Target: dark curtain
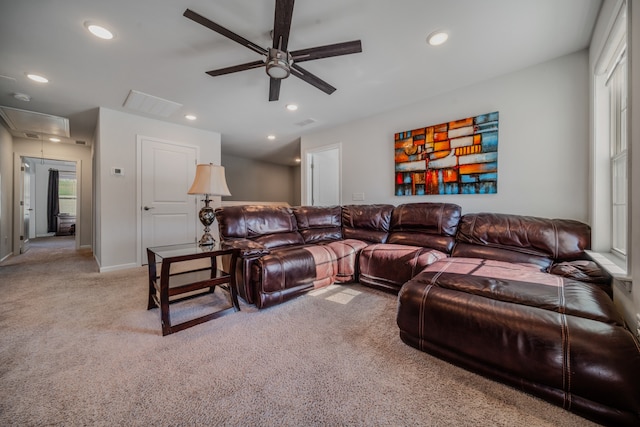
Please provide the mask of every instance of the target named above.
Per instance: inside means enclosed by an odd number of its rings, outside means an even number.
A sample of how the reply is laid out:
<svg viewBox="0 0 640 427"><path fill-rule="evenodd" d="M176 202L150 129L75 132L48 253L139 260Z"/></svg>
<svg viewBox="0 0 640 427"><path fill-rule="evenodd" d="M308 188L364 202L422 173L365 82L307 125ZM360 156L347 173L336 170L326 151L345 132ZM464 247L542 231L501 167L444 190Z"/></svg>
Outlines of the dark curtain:
<svg viewBox="0 0 640 427"><path fill-rule="evenodd" d="M48 232L57 232L57 216L59 213L59 170L49 169L47 213L48 227Z"/></svg>

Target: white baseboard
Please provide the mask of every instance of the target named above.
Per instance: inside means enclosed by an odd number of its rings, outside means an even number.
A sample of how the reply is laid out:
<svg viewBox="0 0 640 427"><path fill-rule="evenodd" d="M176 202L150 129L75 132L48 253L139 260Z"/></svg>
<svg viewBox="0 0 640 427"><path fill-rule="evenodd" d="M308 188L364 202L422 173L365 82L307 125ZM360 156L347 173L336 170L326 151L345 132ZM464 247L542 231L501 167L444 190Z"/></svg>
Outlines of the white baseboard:
<svg viewBox="0 0 640 427"><path fill-rule="evenodd" d="M136 268L141 267L135 263L131 263L129 264L125 264L110 266L105 267L99 266L99 272L101 273L110 272L128 269Z"/></svg>

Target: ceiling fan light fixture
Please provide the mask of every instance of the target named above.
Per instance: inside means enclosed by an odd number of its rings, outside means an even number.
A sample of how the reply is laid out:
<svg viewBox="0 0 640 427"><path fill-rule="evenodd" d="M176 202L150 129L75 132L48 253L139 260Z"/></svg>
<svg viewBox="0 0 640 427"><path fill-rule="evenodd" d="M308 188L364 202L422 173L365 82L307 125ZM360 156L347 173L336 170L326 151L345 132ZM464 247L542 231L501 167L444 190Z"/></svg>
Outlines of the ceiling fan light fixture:
<svg viewBox="0 0 640 427"><path fill-rule="evenodd" d="M261 60L235 65L205 72L212 77L263 67L270 79L269 86L269 101L279 101L281 81L292 75L330 95L337 89L298 65L297 62L301 62L358 53L362 52L362 44L360 40L338 43L293 51L289 51L288 47L294 4L294 0L275 0L274 26L271 32L272 47L266 49L250 41L230 30L187 8L184 12L183 16L241 45L262 56Z"/></svg>
<svg viewBox="0 0 640 427"><path fill-rule="evenodd" d="M266 64L266 73L271 77L277 79L283 79L287 78L290 74L290 67L291 59L287 52L282 51L274 48L269 48L268 58Z"/></svg>

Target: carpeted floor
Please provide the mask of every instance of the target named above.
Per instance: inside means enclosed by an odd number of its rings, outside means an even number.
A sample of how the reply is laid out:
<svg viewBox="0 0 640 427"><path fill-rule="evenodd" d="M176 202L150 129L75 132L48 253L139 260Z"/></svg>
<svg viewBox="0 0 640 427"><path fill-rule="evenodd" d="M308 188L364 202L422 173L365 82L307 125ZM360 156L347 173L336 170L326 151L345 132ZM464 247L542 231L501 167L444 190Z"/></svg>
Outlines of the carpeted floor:
<svg viewBox="0 0 640 427"><path fill-rule="evenodd" d="M451 365L401 343L395 323L396 297L358 285L335 286L262 311L243 304L240 311L162 338L158 309L146 311L147 267L100 274L89 250L75 251L72 241L35 240L30 251L0 263L0 426L20 426L203 426L208 425L259 426L585 426L594 424L546 402ZM225 294L193 299L175 309L175 317L189 317L213 304L229 303Z"/></svg>

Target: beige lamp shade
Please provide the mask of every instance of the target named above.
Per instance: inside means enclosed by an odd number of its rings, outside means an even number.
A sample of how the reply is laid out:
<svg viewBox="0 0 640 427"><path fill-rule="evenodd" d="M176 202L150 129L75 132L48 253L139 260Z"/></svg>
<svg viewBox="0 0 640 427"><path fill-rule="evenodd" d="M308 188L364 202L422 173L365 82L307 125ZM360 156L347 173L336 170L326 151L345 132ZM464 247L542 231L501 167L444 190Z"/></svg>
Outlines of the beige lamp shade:
<svg viewBox="0 0 640 427"><path fill-rule="evenodd" d="M188 191L188 194L203 194L215 196L230 196L231 194L228 188L225 177L225 170L223 166L221 166L210 164L198 164L196 170L195 178L191 187Z"/></svg>

